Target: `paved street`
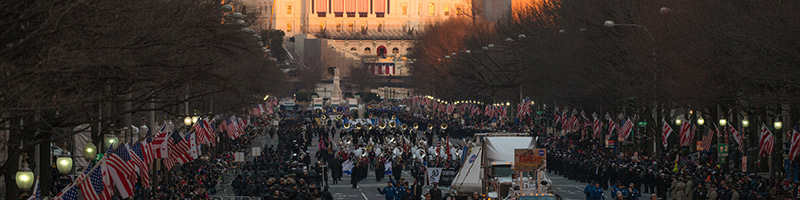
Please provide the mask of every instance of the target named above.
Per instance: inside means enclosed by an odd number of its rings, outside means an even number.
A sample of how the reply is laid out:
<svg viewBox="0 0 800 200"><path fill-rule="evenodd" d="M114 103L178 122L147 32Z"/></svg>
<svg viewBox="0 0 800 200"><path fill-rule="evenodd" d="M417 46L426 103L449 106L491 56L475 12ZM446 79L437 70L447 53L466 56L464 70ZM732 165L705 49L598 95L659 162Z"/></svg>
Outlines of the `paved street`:
<svg viewBox="0 0 800 200"><path fill-rule="evenodd" d="M548 173L548 177L552 180L555 188L556 193L562 196L562 198L570 200L576 200L585 199L585 195L583 191L586 185L587 184L570 180L562 176L555 175L552 173ZM638 199L644 200L649 199L649 193L642 193L642 196ZM605 190L604 195L606 199L611 199L610 190Z"/></svg>

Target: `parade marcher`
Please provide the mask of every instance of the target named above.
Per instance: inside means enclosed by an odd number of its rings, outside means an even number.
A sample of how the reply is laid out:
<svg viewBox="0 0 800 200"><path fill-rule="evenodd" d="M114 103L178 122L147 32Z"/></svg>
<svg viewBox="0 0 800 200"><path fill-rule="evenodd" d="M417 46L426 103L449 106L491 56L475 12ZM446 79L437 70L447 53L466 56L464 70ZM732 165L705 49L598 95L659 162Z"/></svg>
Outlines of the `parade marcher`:
<svg viewBox="0 0 800 200"><path fill-rule="evenodd" d="M384 195L384 196L386 200L394 200L397 192L396 189L396 188L390 180L388 183L387 181L387 186L382 189L378 188L379 193Z"/></svg>
<svg viewBox="0 0 800 200"><path fill-rule="evenodd" d="M440 189L437 187L438 183L436 182L434 182L432 187L427 194L430 195L430 199L433 200L442 200L442 193Z"/></svg>

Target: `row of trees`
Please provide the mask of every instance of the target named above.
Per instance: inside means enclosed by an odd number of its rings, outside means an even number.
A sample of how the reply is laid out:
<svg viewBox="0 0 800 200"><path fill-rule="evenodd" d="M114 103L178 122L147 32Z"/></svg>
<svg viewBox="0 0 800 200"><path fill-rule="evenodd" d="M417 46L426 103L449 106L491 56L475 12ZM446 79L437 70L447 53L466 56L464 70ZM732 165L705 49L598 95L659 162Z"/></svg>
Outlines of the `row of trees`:
<svg viewBox="0 0 800 200"><path fill-rule="evenodd" d="M231 23L231 13L223 8L220 0L144 0L140 1L82 0L47 1L43 0L10 0L0 2L0 89L0 123L8 138L3 150L8 154L0 170L4 180L8 199L16 198L17 190L13 177L18 168L20 155L23 151L33 155L35 145L40 145L43 152L50 152L50 143L60 141L74 134L72 128L81 124L92 123L92 139L99 146L103 134L109 133L115 124L131 124L132 119L156 112L159 119L173 119L203 113L223 113L237 111L260 100L266 94L281 92L282 74L276 66L266 58L253 31L241 29L248 24ZM38 163L44 169L50 169L48 156L44 156L36 162L30 156L26 162L34 169ZM48 170L41 170L40 178L42 183L51 183ZM48 191L49 184L42 184L43 191ZM194 111L185 109L187 102Z"/></svg>
<svg viewBox="0 0 800 200"><path fill-rule="evenodd" d="M648 121L651 134L658 132L662 116L666 116L667 120L678 115L688 115L690 108L706 114L707 119L731 118L755 120L769 124L780 115L785 124L793 126L800 115L796 103L800 101L800 71L797 67L800 62L800 43L795 37L800 30L800 2L775 0L763 1L736 0L726 1L658 0L654 1L599 0L544 0L525 8L517 8L500 22L486 22L479 19L454 19L431 25L416 44L414 56L418 61L412 69L416 92L451 101L462 100L480 100L486 102L518 102L521 97L531 97L538 103L565 105L581 110L641 117L637 121Z"/></svg>

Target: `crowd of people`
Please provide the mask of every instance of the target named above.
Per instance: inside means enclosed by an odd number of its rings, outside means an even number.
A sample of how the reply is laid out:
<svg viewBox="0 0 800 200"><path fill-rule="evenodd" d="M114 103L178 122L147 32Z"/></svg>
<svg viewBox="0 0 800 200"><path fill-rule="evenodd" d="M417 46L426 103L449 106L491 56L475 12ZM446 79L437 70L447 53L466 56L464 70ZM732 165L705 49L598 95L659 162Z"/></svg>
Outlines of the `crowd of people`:
<svg viewBox="0 0 800 200"><path fill-rule="evenodd" d="M547 146L550 153L547 162L549 171L566 177L572 180L589 183L584 191L587 199L635 199L644 194L649 194L652 199L703 200L729 199L733 200L746 199L798 199L800 190L797 183L792 182L781 179L772 179L752 173L740 172L734 168L730 169L719 165L714 165L706 159L702 158L702 154L691 155L672 150L660 156L664 159L658 159L642 155L633 155L621 153L615 153L613 149L608 149L603 146L591 144L587 141L582 141L574 137L552 137L541 144ZM603 190L610 190L609 194L603 194Z"/></svg>

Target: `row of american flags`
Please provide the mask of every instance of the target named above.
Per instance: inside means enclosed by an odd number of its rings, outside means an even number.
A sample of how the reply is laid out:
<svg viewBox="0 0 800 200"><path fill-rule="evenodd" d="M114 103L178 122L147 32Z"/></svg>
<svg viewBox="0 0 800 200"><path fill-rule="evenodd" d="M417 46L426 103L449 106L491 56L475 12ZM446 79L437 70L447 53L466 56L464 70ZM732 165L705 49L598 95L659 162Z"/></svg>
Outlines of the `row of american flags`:
<svg viewBox="0 0 800 200"><path fill-rule="evenodd" d="M102 158L93 164L90 163L76 179L53 198L57 200L73 200L78 198L78 192L87 200L104 200L111 199L116 189L121 198L126 199L134 196L134 186L137 181L145 188L151 188L148 165L161 159L168 171L175 166L190 162L198 158L202 154L200 146L205 145L214 146L216 142L215 119L200 118L193 124L191 129L185 132L174 131L170 133L165 123L154 136L152 133L152 129L148 130L146 138L140 141L122 144L115 149L109 148ZM234 116L230 116L219 122L220 130L226 132L229 138L235 139L243 135L246 127L250 125L246 119ZM38 191L38 182L30 199L42 199L41 191Z"/></svg>
<svg viewBox="0 0 800 200"><path fill-rule="evenodd" d="M601 133L604 129L604 124L607 129L606 139L612 139L613 133L617 133L617 140L622 141L628 139L633 132L633 122L629 118L616 122L606 113L607 125L594 113L591 121L587 118L581 115L571 114L567 111L559 112L557 109L553 118L556 125L560 123L562 130L573 131L577 131L582 130L586 132L591 131L593 139L600 139ZM744 152L744 134L731 125L721 127L714 125L713 129L709 127L705 130L705 134L701 127L701 134L700 148L706 151L712 150L712 145L714 137L720 138L721 143L729 143L729 136L732 136L739 148L739 151ZM775 143L775 138L772 133L766 125L762 123L758 140L759 142L759 155L763 156L772 155ZM680 125L678 135L680 146L687 146L691 145L695 138L697 131L698 125L689 122L685 122ZM799 127L794 127L786 137L790 138L789 159L793 159L800 155L800 134ZM662 146L668 148L668 138L675 131L665 119L662 119Z"/></svg>
<svg viewBox="0 0 800 200"><path fill-rule="evenodd" d="M436 115L440 116L455 114L460 114L464 116L470 116L477 117L484 116L492 118L500 118L507 115L508 111L507 110L508 106L499 104L493 105L486 105L481 107L481 105L477 103L451 103L438 101L424 96L417 96L413 97L407 98L400 103L407 105L411 105L424 106L428 111L432 111L436 113ZM526 116L532 116L531 100L526 97L517 107L517 118L523 119Z"/></svg>

